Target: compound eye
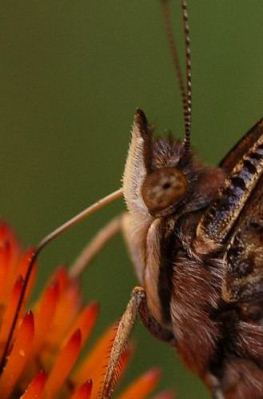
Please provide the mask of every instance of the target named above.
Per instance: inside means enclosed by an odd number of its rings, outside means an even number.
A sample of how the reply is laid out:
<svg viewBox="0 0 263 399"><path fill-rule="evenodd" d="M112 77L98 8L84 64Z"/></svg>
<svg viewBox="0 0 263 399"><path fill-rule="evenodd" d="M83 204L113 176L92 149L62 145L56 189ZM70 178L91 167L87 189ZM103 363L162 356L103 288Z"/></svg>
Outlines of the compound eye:
<svg viewBox="0 0 263 399"><path fill-rule="evenodd" d="M164 211L169 208L176 204L185 194L187 189L188 184L185 175L180 171L174 168L167 168L169 167L156 170L146 177L142 186L142 196L145 203L150 213L155 214Z"/></svg>

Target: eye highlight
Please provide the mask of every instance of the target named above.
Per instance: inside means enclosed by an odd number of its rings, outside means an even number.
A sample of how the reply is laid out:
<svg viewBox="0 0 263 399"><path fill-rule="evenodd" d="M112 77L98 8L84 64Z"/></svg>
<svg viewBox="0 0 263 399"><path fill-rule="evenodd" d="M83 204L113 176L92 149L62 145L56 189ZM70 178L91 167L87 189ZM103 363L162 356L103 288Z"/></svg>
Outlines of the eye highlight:
<svg viewBox="0 0 263 399"><path fill-rule="evenodd" d="M142 196L146 206L152 214L160 213L162 214L166 214L166 210L175 204L178 200L182 198L186 192L188 184L186 178L182 172L174 168L167 168L169 167L156 170L146 177L142 186Z"/></svg>

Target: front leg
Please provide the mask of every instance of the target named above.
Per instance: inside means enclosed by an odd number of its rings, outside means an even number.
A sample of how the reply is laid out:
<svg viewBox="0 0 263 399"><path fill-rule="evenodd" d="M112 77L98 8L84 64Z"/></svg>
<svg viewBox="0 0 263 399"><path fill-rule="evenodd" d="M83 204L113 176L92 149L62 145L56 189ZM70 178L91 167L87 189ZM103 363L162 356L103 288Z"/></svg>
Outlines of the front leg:
<svg viewBox="0 0 263 399"><path fill-rule="evenodd" d="M212 399L223 399L225 398L220 387L215 387L212 391Z"/></svg>
<svg viewBox="0 0 263 399"><path fill-rule="evenodd" d="M102 389L99 395L99 399L110 399L112 393L114 389L114 385L116 378L116 369L117 371L121 355L124 350L135 322L139 307L141 303L145 298L145 290L141 287L135 287L132 292L131 297L129 301L125 311L122 316L118 325L116 334L113 343L110 354L108 365L103 384Z"/></svg>
<svg viewBox="0 0 263 399"><path fill-rule="evenodd" d="M217 377L209 372L205 375L205 376L204 380L207 386L208 386L211 393L211 398L214 399L224 399L225 397L222 389L221 384Z"/></svg>
<svg viewBox="0 0 263 399"><path fill-rule="evenodd" d="M154 337L175 347L176 345L176 339L173 333L167 329L166 329L159 324L151 314L148 307L146 299L146 294L141 302L138 311L141 319L143 323L146 328Z"/></svg>
<svg viewBox="0 0 263 399"><path fill-rule="evenodd" d="M107 370L100 395L100 399L107 399L111 398L112 390L113 392L116 373L121 355L123 353L131 332L136 320L137 315L140 314L143 322L154 336L173 345L175 344L175 340L172 334L166 330L165 330L151 317L147 306L145 290L141 287L135 287L131 293L131 297L118 325L117 330L110 354Z"/></svg>

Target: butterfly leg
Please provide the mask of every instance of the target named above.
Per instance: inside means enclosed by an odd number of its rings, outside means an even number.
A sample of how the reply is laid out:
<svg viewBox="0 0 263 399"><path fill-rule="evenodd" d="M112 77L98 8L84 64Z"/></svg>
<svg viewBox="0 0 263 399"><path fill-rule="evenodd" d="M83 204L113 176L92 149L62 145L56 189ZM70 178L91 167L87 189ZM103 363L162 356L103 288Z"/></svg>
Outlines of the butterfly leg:
<svg viewBox="0 0 263 399"><path fill-rule="evenodd" d="M209 388L211 392L211 398L214 399L224 399L225 397L220 383L217 377L210 373L207 373L206 378L205 376L205 381Z"/></svg>
<svg viewBox="0 0 263 399"><path fill-rule="evenodd" d="M176 339L173 333L167 329L163 328L155 319L150 313L150 312L147 305L146 297L144 297L144 298L141 302L138 310L140 317L141 320L148 331L156 338L164 342L168 343L172 346L176 346Z"/></svg>
<svg viewBox="0 0 263 399"><path fill-rule="evenodd" d="M157 321L153 319L149 313L146 301L146 295L145 290L141 287L136 287L132 290L131 297L125 311L122 316L118 325L117 330L111 351L107 369L100 398L103 399L109 399L114 388L115 375L121 355L123 352L135 323L138 314L139 314L143 322L154 336L173 345L175 344L175 340L171 333L165 330L164 331Z"/></svg>
<svg viewBox="0 0 263 399"><path fill-rule="evenodd" d="M105 377L102 389L100 396L100 399L109 399L114 388L115 373L121 356L127 343L129 337L133 327L135 323L136 318L140 305L145 298L145 290L141 287L135 287L132 292L131 297L129 301L125 311L122 316L118 325L117 330L114 341L112 347Z"/></svg>
<svg viewBox="0 0 263 399"><path fill-rule="evenodd" d="M217 389L213 391L215 392L212 392L212 399L224 399L224 396L222 392L219 388L215 388Z"/></svg>

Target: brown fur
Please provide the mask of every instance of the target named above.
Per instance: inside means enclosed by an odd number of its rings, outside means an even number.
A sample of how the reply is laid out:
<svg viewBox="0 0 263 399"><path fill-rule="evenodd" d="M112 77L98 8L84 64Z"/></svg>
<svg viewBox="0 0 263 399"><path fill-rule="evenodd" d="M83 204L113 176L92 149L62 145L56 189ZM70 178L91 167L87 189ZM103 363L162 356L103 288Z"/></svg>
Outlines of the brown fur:
<svg viewBox="0 0 263 399"><path fill-rule="evenodd" d="M235 240L235 231L223 242L215 242L213 238L198 233L198 226L202 225L204 213L214 207L218 215L224 217L224 191L222 187L231 180L231 172L234 162L232 154L229 164L225 158L221 168L211 168L202 165L190 150L186 152L183 144L171 138L163 139L153 139L151 130L147 128L147 121L141 110L136 114L132 138L124 175L124 194L129 212L125 229L128 243L139 279L145 289L147 304L150 314L145 318L157 320L158 327L152 322L145 325L155 325L152 332L161 339L165 336L169 336L168 342L176 342L177 349L186 365L194 372L199 375L213 392L223 392L225 399L263 399L263 359L262 264L262 233L263 229L262 208L262 178L254 192L256 200L251 202L252 195L243 209L243 219L234 214L231 226L237 224L240 230ZM187 190L184 196L163 211L162 217L151 214L144 202L141 193L142 184L149 173L165 167L174 168L184 175L187 180ZM238 181L232 181L231 194L236 201L235 188L242 199L242 184L240 176ZM260 136L256 125L244 138L245 142L254 142ZM239 162L245 151L241 140L234 150ZM260 157L262 151L260 146L250 161L255 163ZM219 197L222 208L216 206ZM256 280L250 270L250 265L255 274ZM241 277L242 272L250 275ZM224 291L232 294L223 296ZM209 220L213 222L212 212ZM255 140L251 138L255 131ZM235 292L236 285L240 291ZM227 300L235 297L235 301Z"/></svg>

